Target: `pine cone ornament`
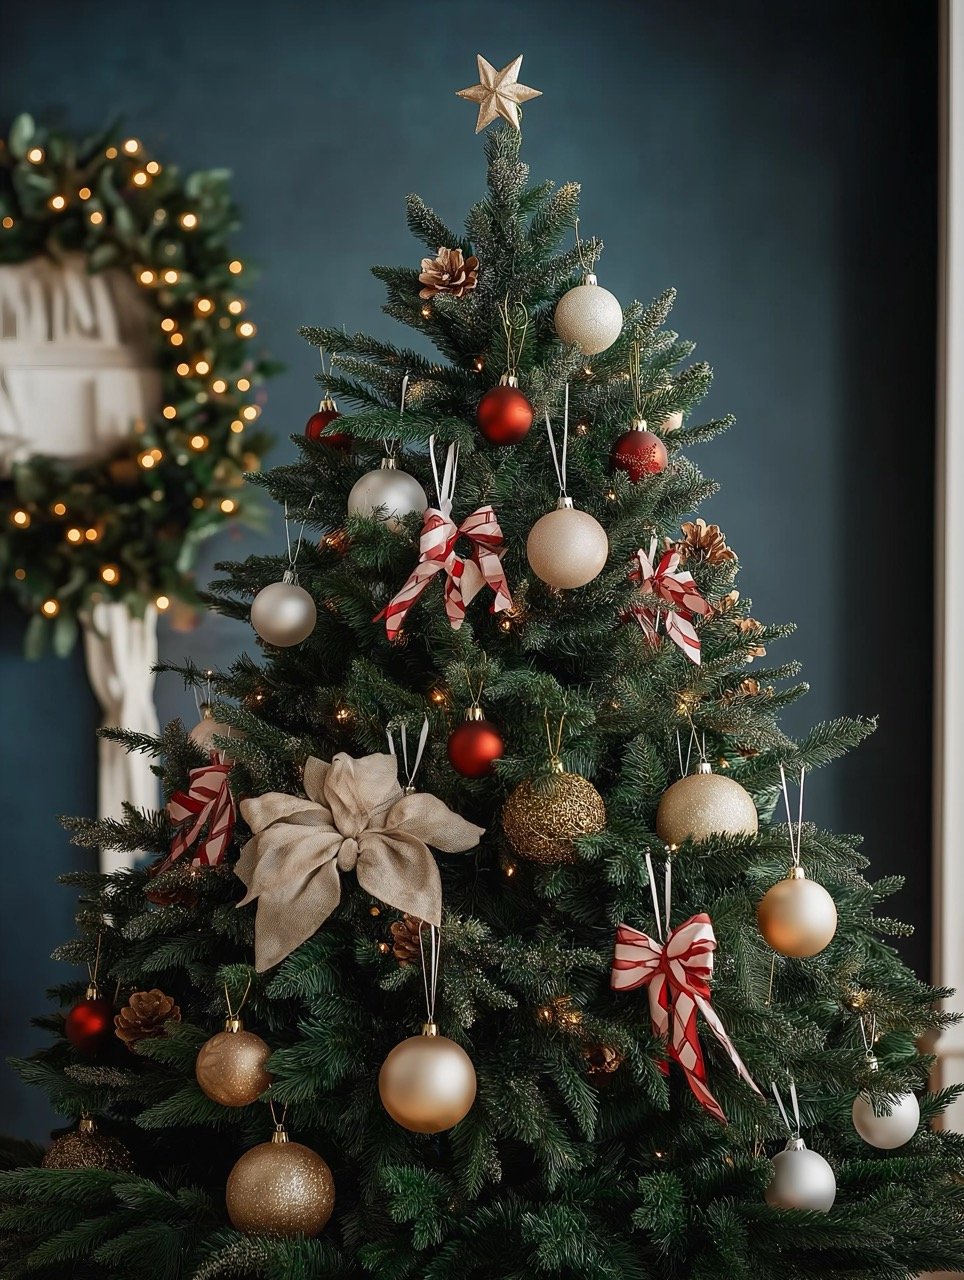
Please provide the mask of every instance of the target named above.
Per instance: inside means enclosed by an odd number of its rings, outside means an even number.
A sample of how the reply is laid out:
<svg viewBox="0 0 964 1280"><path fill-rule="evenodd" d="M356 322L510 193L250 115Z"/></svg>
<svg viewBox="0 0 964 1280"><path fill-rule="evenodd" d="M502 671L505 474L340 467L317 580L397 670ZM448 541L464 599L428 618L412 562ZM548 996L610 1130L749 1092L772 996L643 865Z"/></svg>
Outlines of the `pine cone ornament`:
<svg viewBox="0 0 964 1280"><path fill-rule="evenodd" d="M115 1034L131 1049L140 1040L165 1035L165 1024L170 1021L181 1021L181 1011L172 998L158 989L133 993L130 997L128 1003L115 1017Z"/></svg>
<svg viewBox="0 0 964 1280"><path fill-rule="evenodd" d="M683 560L702 561L713 564L735 561L737 555L727 546L725 537L717 524L708 524L701 518L694 521L688 521L681 525L682 538L674 544L679 552Z"/></svg>
<svg viewBox="0 0 964 1280"><path fill-rule="evenodd" d="M725 703L731 703L738 699L746 699L772 693L772 689L763 687L757 680L751 677L745 677L737 687L726 690L721 697L721 701Z"/></svg>
<svg viewBox="0 0 964 1280"><path fill-rule="evenodd" d="M405 913L401 920L392 923L390 931L393 939L392 952L400 966L414 963L420 959L419 931L423 922L417 918Z"/></svg>
<svg viewBox="0 0 964 1280"><path fill-rule="evenodd" d="M731 612L739 601L740 595L739 591L734 589L729 592L718 600L712 603L713 612L715 616L723 616Z"/></svg>
<svg viewBox="0 0 964 1280"><path fill-rule="evenodd" d="M737 628L744 636L751 640L746 651L748 658L761 657L766 655L766 648L762 645L752 642L752 638L758 635L763 629L762 624L751 618L740 618L734 620Z"/></svg>
<svg viewBox="0 0 964 1280"><path fill-rule="evenodd" d="M419 295L423 299L430 299L441 292L460 298L476 287L479 262L476 256L465 258L461 249L450 249L440 246L436 258L422 258L419 280L423 285Z"/></svg>
<svg viewBox="0 0 964 1280"><path fill-rule="evenodd" d="M586 1071L590 1078L597 1079L608 1077L617 1071L624 1061L623 1056L619 1050L612 1046L600 1044L592 1044L584 1046L583 1055Z"/></svg>

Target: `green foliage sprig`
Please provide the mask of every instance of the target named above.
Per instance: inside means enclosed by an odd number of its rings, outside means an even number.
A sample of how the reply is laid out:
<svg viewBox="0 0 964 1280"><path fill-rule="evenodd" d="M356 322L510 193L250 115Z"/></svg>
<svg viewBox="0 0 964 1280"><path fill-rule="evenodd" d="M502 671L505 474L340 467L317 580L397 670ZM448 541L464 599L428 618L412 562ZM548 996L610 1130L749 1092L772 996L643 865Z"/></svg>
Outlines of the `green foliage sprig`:
<svg viewBox="0 0 964 1280"><path fill-rule="evenodd" d="M257 517L250 490L239 494L245 472L257 470L271 438L251 426L261 414L263 380L279 368L250 347L256 331L238 289L245 267L227 245L239 222L225 169L186 174L151 157L141 142L112 128L80 141L20 115L0 145L0 265L20 264L44 255L57 263L81 254L90 274L113 269L132 278L148 298L156 318L150 340L161 379L162 409L152 421L131 423L130 436L108 456L80 464L39 454L14 464L11 476L0 483L0 592L9 593L32 617L27 630L26 651L35 657L50 639L57 653L67 653L76 639L78 617L100 598L123 600L139 613L150 601L196 600L191 574L200 543L229 524Z"/></svg>

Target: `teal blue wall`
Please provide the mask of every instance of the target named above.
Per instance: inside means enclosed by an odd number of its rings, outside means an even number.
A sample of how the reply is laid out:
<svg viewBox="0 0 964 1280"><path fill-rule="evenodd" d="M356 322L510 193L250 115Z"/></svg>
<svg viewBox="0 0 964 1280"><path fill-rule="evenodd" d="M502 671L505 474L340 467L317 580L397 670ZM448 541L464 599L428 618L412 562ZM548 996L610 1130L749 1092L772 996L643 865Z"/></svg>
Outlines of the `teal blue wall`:
<svg viewBox="0 0 964 1280"><path fill-rule="evenodd" d="M526 110L526 151L535 175L583 182L583 230L606 240L601 279L623 299L679 287L675 324L718 369L708 413L734 411L739 427L700 453L700 463L724 485L710 509L745 562L741 585L762 618L797 620L800 631L774 655L801 657L814 694L795 710L789 728L841 713L880 712L881 732L854 757L811 781L810 815L844 829L864 831L876 869L909 875L898 911L921 926L907 953L924 969L928 958L932 379L934 358L936 6L930 3L736 0L486 0L369 0L368 4L171 0L164 4L8 0L0 43L0 121L24 109L82 129L118 113L164 160L231 167L246 217L238 249L264 270L252 298L261 336L289 366L272 390L267 418L283 440L313 409L315 359L295 335L302 322L331 323L392 335L370 264L415 261L420 253L404 227L403 195L415 188L453 222L479 193L483 170L472 108L453 93L474 80L477 50L500 65L524 50L524 79L545 93ZM95 709L78 659L29 666L20 660L18 622L8 617L0 627L0 803L4 886L0 944L0 1045L19 1053L32 1041L25 1020L43 1007L43 987L70 972L47 957L71 927L71 894L53 883L57 872L86 862L57 829L55 813L92 811L95 801ZM163 656L217 663L246 640L244 627L212 619L191 636L162 634ZM48 1121L41 1101L0 1071L0 1129L39 1132ZM159 690L162 714L190 716L193 707L171 678ZM255 544L224 540L216 554L234 556Z"/></svg>

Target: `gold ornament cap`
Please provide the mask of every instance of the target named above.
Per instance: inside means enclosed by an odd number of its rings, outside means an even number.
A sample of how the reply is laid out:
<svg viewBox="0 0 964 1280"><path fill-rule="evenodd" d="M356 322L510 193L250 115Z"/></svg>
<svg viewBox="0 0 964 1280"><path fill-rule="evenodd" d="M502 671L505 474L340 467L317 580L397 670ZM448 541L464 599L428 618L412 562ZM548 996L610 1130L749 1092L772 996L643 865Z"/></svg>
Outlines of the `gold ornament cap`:
<svg viewBox="0 0 964 1280"><path fill-rule="evenodd" d="M430 1037L437 1037L439 1034L437 1024L430 1021L428 1021L422 1024L421 1033L423 1036Z"/></svg>
<svg viewBox="0 0 964 1280"><path fill-rule="evenodd" d="M81 1134L91 1134L96 1132L96 1124L93 1118L89 1116L82 1116L78 1124L77 1132Z"/></svg>
<svg viewBox="0 0 964 1280"><path fill-rule="evenodd" d="M397 470L397 461L395 455L386 455L381 461L381 469L390 470Z"/></svg>
<svg viewBox="0 0 964 1280"><path fill-rule="evenodd" d="M242 1019L236 1015L230 1015L225 1018L224 1027L224 1031L231 1034L238 1034L244 1029Z"/></svg>
<svg viewBox="0 0 964 1280"><path fill-rule="evenodd" d="M802 880L806 879L806 874L804 869L800 864L795 864L790 868L786 878L789 880Z"/></svg>
<svg viewBox="0 0 964 1280"><path fill-rule="evenodd" d="M484 713L481 707L478 703L474 703L467 708L464 719L469 722L482 722L485 718Z"/></svg>
<svg viewBox="0 0 964 1280"><path fill-rule="evenodd" d="M99 988L97 982L91 979L86 989L85 996L86 1001L99 999Z"/></svg>
<svg viewBox="0 0 964 1280"><path fill-rule="evenodd" d="M500 386L506 386L512 388L518 388L519 384L518 376L507 372L501 376L499 383Z"/></svg>
<svg viewBox="0 0 964 1280"><path fill-rule="evenodd" d="M319 404L319 412L330 412L337 413L337 405L330 393L326 392Z"/></svg>
<svg viewBox="0 0 964 1280"><path fill-rule="evenodd" d="M271 1138L271 1144L287 1144L290 1140L287 1132L285 1128L282 1124L277 1124Z"/></svg>
<svg viewBox="0 0 964 1280"><path fill-rule="evenodd" d="M630 426L630 430L636 432L643 432L648 430L648 424L645 417L639 416L633 420Z"/></svg>
<svg viewBox="0 0 964 1280"><path fill-rule="evenodd" d="M587 272L584 276L582 282L583 285L596 286L598 285L598 280L596 274L592 272Z"/></svg>
<svg viewBox="0 0 964 1280"><path fill-rule="evenodd" d="M556 509L558 510L574 508L574 503L572 498L565 494L560 494L556 504Z"/></svg>

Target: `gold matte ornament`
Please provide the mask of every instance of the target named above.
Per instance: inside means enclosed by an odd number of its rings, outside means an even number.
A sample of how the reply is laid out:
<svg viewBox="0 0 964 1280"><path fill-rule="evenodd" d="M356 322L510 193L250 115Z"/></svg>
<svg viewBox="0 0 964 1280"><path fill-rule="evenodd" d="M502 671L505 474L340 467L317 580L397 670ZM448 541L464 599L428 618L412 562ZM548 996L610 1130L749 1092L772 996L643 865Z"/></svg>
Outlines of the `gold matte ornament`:
<svg viewBox="0 0 964 1280"><path fill-rule="evenodd" d="M581 775L565 772L560 765L546 780L523 781L509 796L503 809L502 822L505 835L518 855L530 861L544 865L568 864L575 862L574 839L597 833L605 828L607 819L604 801L593 785Z"/></svg>
<svg viewBox="0 0 964 1280"><path fill-rule="evenodd" d="M824 887L815 881L807 879L801 866L794 866L786 879L780 881L769 890L758 905L758 925L765 940L779 954L793 958L809 958L823 951L833 938L837 927L837 911L833 899Z"/></svg>
<svg viewBox="0 0 964 1280"><path fill-rule="evenodd" d="M70 1170L97 1169L119 1172L134 1173L134 1163L126 1147L116 1139L98 1131L94 1119L84 1116L80 1121L77 1130L62 1136L56 1140L44 1155L42 1166L47 1169Z"/></svg>
<svg viewBox="0 0 964 1280"><path fill-rule="evenodd" d="M242 1107L254 1102L269 1086L271 1078L265 1067L272 1050L260 1036L244 1029L240 1017L230 1016L226 1019L224 1030L211 1037L201 1048L196 1061L195 1072L198 1085L207 1097L223 1106Z"/></svg>
<svg viewBox="0 0 964 1280"><path fill-rule="evenodd" d="M690 839L696 842L705 841L714 835L735 836L757 834L758 816L752 797L738 782L723 775L712 773L708 763L700 764L700 771L682 778L670 786L661 798L656 817L656 830L659 838L669 845L677 846Z"/></svg>
<svg viewBox="0 0 964 1280"><path fill-rule="evenodd" d="M435 1134L452 1128L470 1111L475 1101L477 1086L475 1069L467 1053L455 1041L439 1035L435 1023L425 1023L421 1035L411 1037L397 1045L386 1058L379 1073L379 1093L385 1109L396 1123L413 1132Z"/></svg>
<svg viewBox="0 0 964 1280"><path fill-rule="evenodd" d="M226 1186L226 1207L231 1223L237 1230L254 1234L293 1235L316 1236L327 1224L333 1211L335 1199L334 1181L329 1167L319 1155L301 1144L290 1141L283 1126L278 1125L270 1141L256 1146L243 1154L233 1167Z"/></svg>

